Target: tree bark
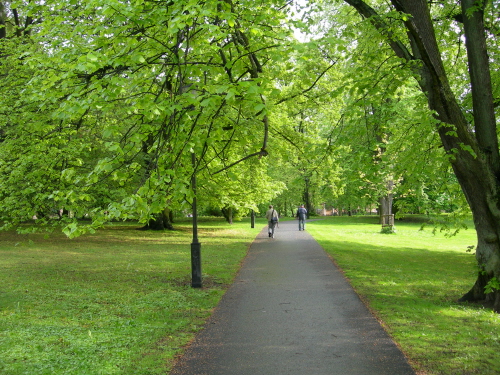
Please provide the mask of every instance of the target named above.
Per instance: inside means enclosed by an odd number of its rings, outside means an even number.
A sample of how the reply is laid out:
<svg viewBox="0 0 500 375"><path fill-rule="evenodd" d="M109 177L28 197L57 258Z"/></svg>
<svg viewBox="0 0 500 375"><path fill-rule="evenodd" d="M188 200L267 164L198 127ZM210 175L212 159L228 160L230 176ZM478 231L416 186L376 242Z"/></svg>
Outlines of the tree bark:
<svg viewBox="0 0 500 375"><path fill-rule="evenodd" d="M466 46L472 90L474 126L476 136L479 146L495 176L498 182L500 175L500 158L498 140L496 132L496 125L494 107L494 101L486 42L484 23L484 9L478 9L471 14L467 15L469 9L477 5L477 0L462 0L462 10L464 27L466 38Z"/></svg>
<svg viewBox="0 0 500 375"><path fill-rule="evenodd" d="M380 205L380 221L383 226L387 226L391 225L390 215L392 215L393 197L392 191L394 186L394 181L389 179L386 183L387 190L385 194L381 197L379 201ZM391 230L392 232L392 227Z"/></svg>

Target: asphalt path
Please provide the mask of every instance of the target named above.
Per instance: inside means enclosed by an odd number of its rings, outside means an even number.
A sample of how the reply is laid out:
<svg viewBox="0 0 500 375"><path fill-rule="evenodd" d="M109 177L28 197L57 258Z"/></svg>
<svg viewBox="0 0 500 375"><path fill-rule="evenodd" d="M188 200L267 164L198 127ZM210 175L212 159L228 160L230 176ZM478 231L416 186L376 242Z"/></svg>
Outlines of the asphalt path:
<svg viewBox="0 0 500 375"><path fill-rule="evenodd" d="M268 238L267 227L262 230L252 244L234 283L227 291L211 317L170 373L172 375L286 375L406 375L415 374L402 353L362 302L336 266L317 242L306 231L299 231L297 221L280 223L273 238Z"/></svg>

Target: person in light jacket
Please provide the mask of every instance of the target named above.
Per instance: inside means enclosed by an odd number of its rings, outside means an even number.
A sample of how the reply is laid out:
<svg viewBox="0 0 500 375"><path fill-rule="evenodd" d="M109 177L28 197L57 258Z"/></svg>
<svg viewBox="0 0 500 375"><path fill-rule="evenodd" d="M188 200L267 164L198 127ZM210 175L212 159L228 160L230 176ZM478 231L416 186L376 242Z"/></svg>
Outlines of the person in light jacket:
<svg viewBox="0 0 500 375"><path fill-rule="evenodd" d="M278 224L279 218L277 211L274 209L272 205L269 205L269 208L266 213L266 218L268 222L268 231L269 237L274 238L274 234L275 226Z"/></svg>

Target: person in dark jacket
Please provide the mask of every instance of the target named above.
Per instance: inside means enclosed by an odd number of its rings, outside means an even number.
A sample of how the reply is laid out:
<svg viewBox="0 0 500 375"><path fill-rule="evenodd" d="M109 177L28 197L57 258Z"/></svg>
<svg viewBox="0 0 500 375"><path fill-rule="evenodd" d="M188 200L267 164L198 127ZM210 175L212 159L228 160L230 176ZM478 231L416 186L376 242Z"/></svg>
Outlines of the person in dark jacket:
<svg viewBox="0 0 500 375"><path fill-rule="evenodd" d="M296 215L299 221L299 231L301 230L305 230L305 222L307 215L307 211L304 206L305 205L301 205L298 209Z"/></svg>

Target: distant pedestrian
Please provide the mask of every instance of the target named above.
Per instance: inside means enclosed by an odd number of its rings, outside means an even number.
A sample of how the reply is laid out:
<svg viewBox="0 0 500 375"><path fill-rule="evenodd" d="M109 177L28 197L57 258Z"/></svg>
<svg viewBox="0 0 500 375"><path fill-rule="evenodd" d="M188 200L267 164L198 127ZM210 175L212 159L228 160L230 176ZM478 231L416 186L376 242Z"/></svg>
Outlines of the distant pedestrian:
<svg viewBox="0 0 500 375"><path fill-rule="evenodd" d="M299 221L299 231L301 230L305 230L305 222L307 215L307 211L304 206L305 205L301 205L298 209L296 215L296 217Z"/></svg>
<svg viewBox="0 0 500 375"><path fill-rule="evenodd" d="M266 218L268 222L268 231L269 237L274 238L274 234L275 226L278 224L279 218L278 214L271 204L270 206L269 204L269 209L266 213Z"/></svg>

